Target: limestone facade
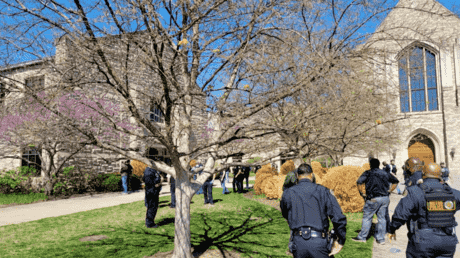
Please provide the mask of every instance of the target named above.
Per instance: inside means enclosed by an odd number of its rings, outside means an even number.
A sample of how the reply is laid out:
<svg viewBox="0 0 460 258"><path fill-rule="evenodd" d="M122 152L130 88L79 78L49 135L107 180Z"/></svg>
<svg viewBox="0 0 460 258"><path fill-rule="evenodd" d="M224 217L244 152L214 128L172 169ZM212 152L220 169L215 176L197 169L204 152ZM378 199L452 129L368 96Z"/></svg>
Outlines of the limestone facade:
<svg viewBox="0 0 460 258"><path fill-rule="evenodd" d="M431 148L435 163L445 162L453 175L458 175L460 171L460 115L459 102L460 76L460 19L435 0L401 0L385 19L368 41L377 49L386 53L386 64L382 66L386 77L395 86L388 89L399 96L394 104L397 108L396 118L406 118L399 122L404 127L399 145L390 150L374 154L381 161L389 161L394 158L400 175L402 175L401 168L409 155L410 145L421 140L413 138L418 135L423 137L425 142L432 142ZM400 88L401 85L398 60L408 51L412 51L413 47L423 48L435 55L436 89L436 97L438 108L431 111L427 102L425 111L402 112ZM362 153L362 157L348 157L344 159L344 165L361 165L369 160L367 153ZM425 88L427 79L425 74Z"/></svg>

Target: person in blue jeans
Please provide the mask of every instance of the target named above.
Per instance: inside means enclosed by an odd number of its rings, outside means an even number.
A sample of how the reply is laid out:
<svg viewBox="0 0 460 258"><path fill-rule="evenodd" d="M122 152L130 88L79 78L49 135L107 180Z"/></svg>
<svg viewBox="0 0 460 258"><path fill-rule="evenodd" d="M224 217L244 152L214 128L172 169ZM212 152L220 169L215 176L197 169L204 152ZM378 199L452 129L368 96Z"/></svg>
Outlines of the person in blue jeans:
<svg viewBox="0 0 460 258"><path fill-rule="evenodd" d="M359 192L365 199L365 204L363 208L363 215L362 228L358 236L352 239L353 241L360 242L366 242L372 223L373 215L376 214L378 219L377 231L375 238L378 244L385 244L385 235L387 231L386 218L388 206L390 202L389 195L396 187L399 181L394 175L383 170L379 169L380 164L379 160L374 158L370 160L370 165L371 169L366 171L358 178L357 183ZM363 193L363 187L365 187L365 193ZM390 190L389 183L392 183Z"/></svg>
<svg viewBox="0 0 460 258"><path fill-rule="evenodd" d="M200 175L202 174L203 165L201 164L197 164L196 166L191 169L191 170L194 174L194 180L196 180L197 176L197 174ZM196 194L203 194L203 185L197 192Z"/></svg>
<svg viewBox="0 0 460 258"><path fill-rule="evenodd" d="M214 206L213 198L212 193L212 188L216 174L213 174L211 178L210 176L205 182L203 185L204 199L204 203L205 205L208 204L212 206Z"/></svg>
<svg viewBox="0 0 460 258"><path fill-rule="evenodd" d="M122 184L123 190L122 194L128 194L132 192L128 192L129 177L131 176L133 169L133 168L131 165L129 160L126 160L122 165L120 175L121 173Z"/></svg>
<svg viewBox="0 0 460 258"><path fill-rule="evenodd" d="M229 171L231 170L227 169L224 173L223 175L223 179L221 181L221 185L223 189L223 194L229 194L230 192L226 187L226 185L224 184L228 183L228 179Z"/></svg>

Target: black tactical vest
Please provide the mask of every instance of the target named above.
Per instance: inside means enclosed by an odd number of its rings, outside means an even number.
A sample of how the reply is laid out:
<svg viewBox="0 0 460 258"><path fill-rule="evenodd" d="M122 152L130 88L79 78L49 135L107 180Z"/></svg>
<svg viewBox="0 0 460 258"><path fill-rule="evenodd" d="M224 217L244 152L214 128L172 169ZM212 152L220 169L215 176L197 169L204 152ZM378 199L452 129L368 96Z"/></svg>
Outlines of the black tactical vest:
<svg viewBox="0 0 460 258"><path fill-rule="evenodd" d="M426 222L429 227L438 228L448 227L452 227L456 225L454 216L456 211L456 200L451 189L448 185L444 184L442 188L437 188L433 189L423 183L418 185L425 192L426 210Z"/></svg>

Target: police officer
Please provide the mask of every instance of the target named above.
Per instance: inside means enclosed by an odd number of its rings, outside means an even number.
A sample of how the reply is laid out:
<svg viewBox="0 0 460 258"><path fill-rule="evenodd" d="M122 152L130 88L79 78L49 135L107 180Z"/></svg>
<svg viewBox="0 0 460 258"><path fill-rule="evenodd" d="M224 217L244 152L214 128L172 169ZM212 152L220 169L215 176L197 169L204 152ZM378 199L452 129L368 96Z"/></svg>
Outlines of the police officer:
<svg viewBox="0 0 460 258"><path fill-rule="evenodd" d="M457 224L454 216L456 211L460 209L460 192L441 182L441 167L435 163L431 163L423 167L423 183L407 188L408 193L407 196L400 200L395 210L390 226L389 240L396 239L395 231L405 223L409 224L408 243L406 250L406 257L410 258L415 257L453 257L458 241L457 237L454 232L454 228Z"/></svg>
<svg viewBox="0 0 460 258"><path fill-rule="evenodd" d="M313 170L309 164L302 164L297 168L298 184L286 189L283 193L280 205L283 217L287 220L290 228L293 232L292 241L292 252L295 257L307 257L324 258L329 257L329 254L335 254L339 252L345 243L347 220L340 207L336 199L326 187L312 183ZM338 237L333 246L328 246L328 236L329 222L328 217L332 222Z"/></svg>
<svg viewBox="0 0 460 258"><path fill-rule="evenodd" d="M416 157L412 157L407 160L406 161L404 166L405 172L405 184L406 188L403 194L405 196L407 193L407 188L416 185L422 178L422 167L423 167L422 163L420 159Z"/></svg>
<svg viewBox="0 0 460 258"><path fill-rule="evenodd" d="M246 181L246 190L250 189L249 188L249 179L251 168L249 167L243 167L244 173L244 178Z"/></svg>
<svg viewBox="0 0 460 258"><path fill-rule="evenodd" d="M171 209L175 208L176 204L175 189L175 179L172 175L170 178L170 185L171 201L170 207Z"/></svg>
<svg viewBox="0 0 460 258"><path fill-rule="evenodd" d="M156 228L159 226L153 222L157 213L159 202L159 196L161 189L161 185L162 179L160 174L157 170L147 167L144 172L143 179L145 183L145 204L147 208L146 219L146 228Z"/></svg>
<svg viewBox="0 0 460 258"><path fill-rule="evenodd" d="M442 162L440 163L442 175L442 180L446 183L450 185L448 181L449 180L449 176L450 172L448 168L446 167L444 162Z"/></svg>
<svg viewBox="0 0 460 258"><path fill-rule="evenodd" d="M234 180L233 189L235 193L235 185L236 183L237 193L243 193L243 189L244 173L243 168L242 166L238 166L236 170L236 172L234 172Z"/></svg>
<svg viewBox="0 0 460 258"><path fill-rule="evenodd" d="M393 159L390 161L391 165L391 172L396 175L397 169L395 165L395 160Z"/></svg>
<svg viewBox="0 0 460 258"><path fill-rule="evenodd" d="M373 215L377 213L378 223L377 228L378 230L375 238L378 244L385 244L385 235L387 232L387 218L389 222L388 206L390 202L389 195L397 186L399 180L391 174L379 169L380 163L378 159L370 159L370 170L366 171L357 179L358 189L366 201L363 210L363 218L361 231L356 238L352 238L352 240L358 242L366 242L367 237L371 228ZM365 194L362 193L362 189L365 185ZM393 184L392 185L390 190L389 183ZM388 218L384 217L388 216Z"/></svg>

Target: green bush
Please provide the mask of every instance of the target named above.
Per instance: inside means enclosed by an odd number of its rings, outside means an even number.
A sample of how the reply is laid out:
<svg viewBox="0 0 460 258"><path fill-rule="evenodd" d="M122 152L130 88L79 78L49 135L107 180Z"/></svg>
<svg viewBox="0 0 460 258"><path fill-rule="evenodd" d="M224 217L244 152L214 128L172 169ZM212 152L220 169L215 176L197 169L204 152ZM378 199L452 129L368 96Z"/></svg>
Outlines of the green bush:
<svg viewBox="0 0 460 258"><path fill-rule="evenodd" d="M113 192L114 191L120 191L121 181L121 177L120 175L112 174L106 174L108 175L102 184L106 190Z"/></svg>
<svg viewBox="0 0 460 258"><path fill-rule="evenodd" d="M35 175L36 171L35 168L31 168L26 166L22 166L12 170L7 171L2 175L0 175L0 193L8 194L11 193L19 193L28 194L33 192L30 183L21 185L21 181L22 182L28 181L29 177Z"/></svg>

